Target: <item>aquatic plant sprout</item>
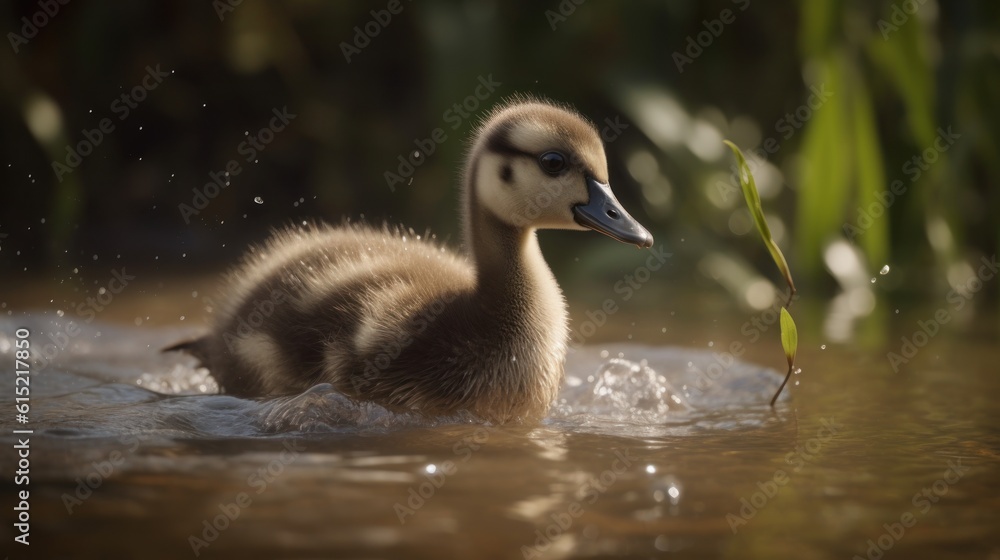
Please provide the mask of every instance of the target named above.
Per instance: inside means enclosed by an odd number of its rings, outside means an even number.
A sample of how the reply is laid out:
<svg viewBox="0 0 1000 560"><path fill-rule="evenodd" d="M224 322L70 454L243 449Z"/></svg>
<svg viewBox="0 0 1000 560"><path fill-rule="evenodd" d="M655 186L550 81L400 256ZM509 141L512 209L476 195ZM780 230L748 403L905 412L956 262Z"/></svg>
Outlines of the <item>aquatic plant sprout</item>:
<svg viewBox="0 0 1000 560"><path fill-rule="evenodd" d="M796 290L786 259L780 249L774 241L764 216L754 178L744 156L739 148L729 140L722 140L732 150L737 160L737 169L742 190L755 225L772 257L785 279L789 287L787 306L791 306ZM796 325L785 307L782 307L780 317L780 332L782 346L788 363L788 372L770 402L772 408L794 370L794 363L798 341Z"/></svg>
<svg viewBox="0 0 1000 560"><path fill-rule="evenodd" d="M783 254L773 239L762 210L760 199L753 176L743 154L737 146L728 140L722 141L732 150L737 160L740 184L755 225L772 257L785 279L790 289L787 306L790 306L796 291L789 267Z"/></svg>
<svg viewBox="0 0 1000 560"><path fill-rule="evenodd" d="M796 327L794 322L786 308L782 307L780 315L780 321L781 341L783 349L785 353L788 365L788 372L785 378L770 402L770 406L774 406L776 400L787 383L794 369L794 364L798 340Z"/></svg>

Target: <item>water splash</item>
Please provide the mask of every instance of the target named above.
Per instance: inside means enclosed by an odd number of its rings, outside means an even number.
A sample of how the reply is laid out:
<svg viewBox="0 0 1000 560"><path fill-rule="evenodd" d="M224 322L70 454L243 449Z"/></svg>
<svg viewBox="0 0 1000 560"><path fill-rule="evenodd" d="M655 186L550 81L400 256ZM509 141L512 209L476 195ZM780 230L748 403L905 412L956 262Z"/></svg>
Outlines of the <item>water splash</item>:
<svg viewBox="0 0 1000 560"><path fill-rule="evenodd" d="M71 433L75 436L115 436L141 430L151 438L264 437L285 433L338 432L356 433L413 427L478 423L468 414L430 420L415 414L394 412L373 404L354 402L324 382L298 394L265 399L244 399L220 394L212 376L189 355L159 352L166 344L196 336L198 330L124 327L96 324L83 326L61 352L34 355L37 378L32 383L32 395L38 397L38 432ZM775 371L743 363L718 352L621 344L572 350L567 360L565 382L544 424L567 429L635 436L683 424L704 426L705 417L691 416L692 412L716 416L728 426L762 422L763 416L740 420L732 413L733 407L771 414L766 404L782 376ZM34 333L65 332L65 320L50 316L18 321ZM12 352L13 322L0 319L0 355Z"/></svg>

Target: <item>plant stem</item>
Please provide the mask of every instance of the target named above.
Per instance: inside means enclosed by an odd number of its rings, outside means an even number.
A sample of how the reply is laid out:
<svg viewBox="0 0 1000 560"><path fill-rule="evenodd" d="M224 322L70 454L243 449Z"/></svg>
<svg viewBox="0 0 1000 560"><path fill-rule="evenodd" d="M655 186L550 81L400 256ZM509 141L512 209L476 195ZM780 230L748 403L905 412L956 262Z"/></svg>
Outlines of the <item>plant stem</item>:
<svg viewBox="0 0 1000 560"><path fill-rule="evenodd" d="M780 395L783 389L789 380L794 368L794 365L790 364L786 376L781 384L772 398L769 405L773 408L777 399Z"/></svg>

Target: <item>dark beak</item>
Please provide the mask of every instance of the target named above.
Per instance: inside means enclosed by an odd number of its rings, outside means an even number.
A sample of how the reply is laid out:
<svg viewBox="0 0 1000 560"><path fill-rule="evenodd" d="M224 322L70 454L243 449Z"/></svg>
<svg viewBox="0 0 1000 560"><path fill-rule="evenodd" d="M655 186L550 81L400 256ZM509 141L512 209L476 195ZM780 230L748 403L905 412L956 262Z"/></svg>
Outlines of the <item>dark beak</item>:
<svg viewBox="0 0 1000 560"><path fill-rule="evenodd" d="M573 207L575 221L580 225L607 235L621 242L635 245L641 248L647 248L653 246L653 238L651 234L624 210L613 194L608 184L601 183L591 177L586 178L589 202Z"/></svg>

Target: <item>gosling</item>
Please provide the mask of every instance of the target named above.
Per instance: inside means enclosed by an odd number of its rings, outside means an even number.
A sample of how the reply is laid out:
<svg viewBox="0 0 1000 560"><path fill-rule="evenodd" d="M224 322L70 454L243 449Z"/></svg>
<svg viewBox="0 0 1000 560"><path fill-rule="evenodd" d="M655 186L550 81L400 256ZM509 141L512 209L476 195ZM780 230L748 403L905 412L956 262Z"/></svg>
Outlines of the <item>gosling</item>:
<svg viewBox="0 0 1000 560"><path fill-rule="evenodd" d="M229 275L212 330L203 337L164 349L187 351L208 368L225 393L249 398L297 393L324 382L357 401L369 401L395 411L410 411L433 418L466 411L489 423L531 423L545 416L561 385L569 331L566 305L560 289L539 248L535 230L549 228L597 231L640 248L652 247L652 235L624 210L610 189L604 147L594 126L574 111L549 102L521 97L495 107L475 132L464 170L462 196L464 254L458 254L403 229L316 225L277 232L263 246L251 251Z"/></svg>

